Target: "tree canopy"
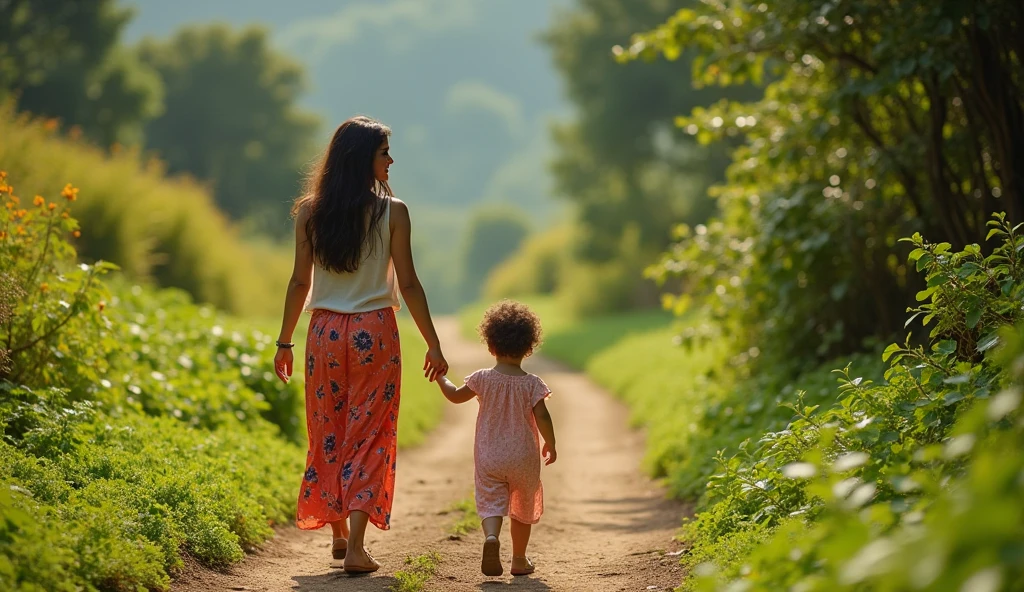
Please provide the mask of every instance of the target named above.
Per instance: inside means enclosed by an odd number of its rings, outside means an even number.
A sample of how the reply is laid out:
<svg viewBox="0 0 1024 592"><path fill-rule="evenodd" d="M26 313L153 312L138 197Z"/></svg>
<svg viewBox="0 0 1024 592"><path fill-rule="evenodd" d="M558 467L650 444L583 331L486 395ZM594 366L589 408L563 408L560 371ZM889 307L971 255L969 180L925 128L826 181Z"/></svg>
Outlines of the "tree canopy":
<svg viewBox="0 0 1024 592"><path fill-rule="evenodd" d="M146 125L146 145L160 154L172 173L185 173L211 182L218 204L235 218L267 210L276 218L267 223L275 231L287 230L284 205L297 194L302 166L313 154L312 140L319 120L295 105L307 85L302 67L272 50L266 30L254 26L238 32L222 25L185 28L167 41L144 40L139 49L141 60L159 73L165 84L165 111Z"/></svg>
<svg viewBox="0 0 1024 592"><path fill-rule="evenodd" d="M629 48L618 50L623 59L693 56L693 76L699 84L728 86L771 75L763 100L746 103L724 100L709 109L698 108L679 120L680 127L703 141L745 136L746 143L734 152L726 183L714 189L722 215L705 226L678 229L680 240L665 258L660 276L683 274L727 329L753 342L763 338L783 360L827 356L857 348L868 336L889 336L903 328L904 309L931 294L937 286L920 284L893 249L899 238L917 233L944 238L955 248L985 243L990 213L1005 210L1013 223L1024 221L1024 75L1022 64L1024 4L994 0L972 2L894 3L877 0L781 0L770 4L756 1L709 2L677 12L662 25L634 39Z"/></svg>

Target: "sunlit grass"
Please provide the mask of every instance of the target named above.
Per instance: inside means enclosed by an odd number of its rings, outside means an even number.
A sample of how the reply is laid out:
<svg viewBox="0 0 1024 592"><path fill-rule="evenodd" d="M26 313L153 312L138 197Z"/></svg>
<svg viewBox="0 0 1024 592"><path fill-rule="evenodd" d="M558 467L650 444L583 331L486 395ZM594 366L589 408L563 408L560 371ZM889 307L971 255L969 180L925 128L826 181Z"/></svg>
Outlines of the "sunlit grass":
<svg viewBox="0 0 1024 592"><path fill-rule="evenodd" d="M446 514L452 513L457 514L455 521L449 526L448 533L451 538L461 538L474 531L480 528L480 519L475 510L475 503L473 497L469 496L454 503L443 513Z"/></svg>
<svg viewBox="0 0 1024 592"><path fill-rule="evenodd" d="M440 555L432 551L418 556L410 556L405 559L406 569L395 572L394 577L396 581L389 589L393 592L420 592L429 581L436 573L437 568L441 561Z"/></svg>

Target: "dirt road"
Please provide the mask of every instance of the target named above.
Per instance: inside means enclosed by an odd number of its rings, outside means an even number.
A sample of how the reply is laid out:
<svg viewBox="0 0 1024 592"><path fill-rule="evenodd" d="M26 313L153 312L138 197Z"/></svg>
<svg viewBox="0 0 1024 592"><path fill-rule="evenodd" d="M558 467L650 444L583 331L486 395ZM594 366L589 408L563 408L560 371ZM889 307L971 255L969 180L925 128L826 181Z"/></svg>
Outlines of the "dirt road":
<svg viewBox="0 0 1024 592"><path fill-rule="evenodd" d="M543 469L545 515L533 531L529 552L538 567L535 575L515 578L507 574L511 551L507 522L502 533L502 553L506 576L488 579L479 572L482 537L478 529L459 540L450 540L447 531L457 516L443 511L471 495L473 482L473 438L476 404L451 405L443 423L420 448L400 452L391 531L368 530L367 546L384 568L372 576L349 577L330 558L330 529L311 532L286 527L264 548L223 574L189 568L171 588L178 592L236 590L326 592L385 591L395 584L393 573L404 568L404 558L434 551L441 555L440 567L424 589L438 592L505 589L569 591L621 591L673 589L681 580L676 554L679 545L672 540L685 509L681 504L665 499L664 491L637 470L643 451L642 436L626 427L626 409L579 373L539 357L527 361L526 369L543 377L554 393L548 404L555 423L559 455L557 463ZM440 319L438 326L456 384L473 370L494 364L484 348L460 337L455 319Z"/></svg>

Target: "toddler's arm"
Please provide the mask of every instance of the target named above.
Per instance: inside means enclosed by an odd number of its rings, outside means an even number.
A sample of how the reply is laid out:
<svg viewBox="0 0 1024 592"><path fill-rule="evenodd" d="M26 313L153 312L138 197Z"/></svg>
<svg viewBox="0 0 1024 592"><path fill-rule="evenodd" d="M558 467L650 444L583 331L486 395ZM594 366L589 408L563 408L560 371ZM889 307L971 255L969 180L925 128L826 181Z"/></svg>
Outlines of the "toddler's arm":
<svg viewBox="0 0 1024 592"><path fill-rule="evenodd" d="M451 402L457 404L463 403L468 401L477 395L466 385L457 388L446 376L439 376L436 381L445 397Z"/></svg>
<svg viewBox="0 0 1024 592"><path fill-rule="evenodd" d="M549 465L555 462L557 458L554 429L552 420L549 412L546 407L545 401L541 400L534 406L533 411L538 430L543 438L545 443L541 454L546 457L545 465Z"/></svg>

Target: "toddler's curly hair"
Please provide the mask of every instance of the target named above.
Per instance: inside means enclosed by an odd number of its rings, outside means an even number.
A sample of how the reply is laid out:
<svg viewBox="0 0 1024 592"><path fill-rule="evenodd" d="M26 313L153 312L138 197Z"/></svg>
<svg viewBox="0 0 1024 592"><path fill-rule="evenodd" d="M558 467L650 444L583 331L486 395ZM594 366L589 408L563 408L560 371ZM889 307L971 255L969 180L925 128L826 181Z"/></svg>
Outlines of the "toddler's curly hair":
<svg viewBox="0 0 1024 592"><path fill-rule="evenodd" d="M529 356L542 342L542 329L539 317L527 306L521 303L504 299L488 308L478 328L481 339L495 356L518 358Z"/></svg>

